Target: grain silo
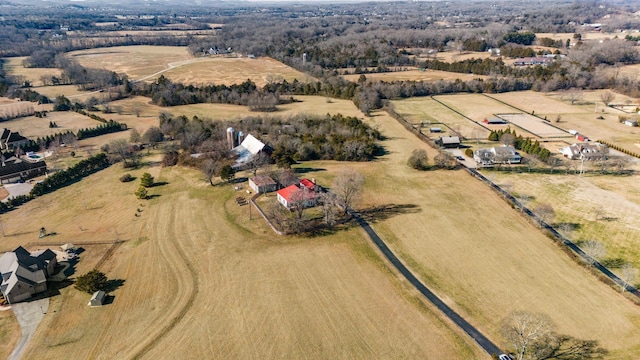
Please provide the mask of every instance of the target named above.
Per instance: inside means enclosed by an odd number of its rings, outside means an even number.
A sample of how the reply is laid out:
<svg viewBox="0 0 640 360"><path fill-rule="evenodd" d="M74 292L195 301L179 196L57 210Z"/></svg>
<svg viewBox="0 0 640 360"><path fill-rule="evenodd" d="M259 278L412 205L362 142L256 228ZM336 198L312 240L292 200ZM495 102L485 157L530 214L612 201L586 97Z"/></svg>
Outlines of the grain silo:
<svg viewBox="0 0 640 360"><path fill-rule="evenodd" d="M227 137L227 142L229 149L233 149L236 145L236 141L235 132L234 128L230 127L228 127L226 131Z"/></svg>

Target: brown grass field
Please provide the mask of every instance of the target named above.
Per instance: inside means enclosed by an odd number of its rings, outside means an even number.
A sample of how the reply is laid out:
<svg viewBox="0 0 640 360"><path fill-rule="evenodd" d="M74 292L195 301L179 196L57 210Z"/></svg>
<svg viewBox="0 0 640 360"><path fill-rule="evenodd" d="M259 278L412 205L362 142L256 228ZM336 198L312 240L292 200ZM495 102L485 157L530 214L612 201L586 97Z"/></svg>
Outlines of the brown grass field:
<svg viewBox="0 0 640 360"><path fill-rule="evenodd" d="M393 249L447 302L493 339L498 340L499 321L513 311L524 310L548 314L556 324L560 332L583 338L596 339L611 352L613 358L637 358L640 353L640 310L620 294L577 265L534 226L523 219L520 214L503 201L485 185L461 171L435 171L423 173L410 170L405 163L412 149L424 146L392 119L382 114L371 119L389 139L383 143L390 154L373 166L364 165L357 167L366 174L367 195L363 205L394 205L411 210L378 222L373 225L390 243Z"/></svg>
<svg viewBox="0 0 640 360"><path fill-rule="evenodd" d="M612 108L605 107L599 99L601 91L585 91L581 102L572 106L568 100L563 100L565 94L559 93L554 93L547 95L530 91L499 94L491 94L490 96L506 102L526 111L533 111L540 116L546 116L553 124L566 130L576 130L594 140L601 140L616 144L632 151L638 151L636 144L640 143L638 136L640 129L625 126L618 122L618 115L624 113ZM626 99L625 95L616 94L616 101L622 101ZM560 123L554 122L558 115L562 118ZM596 119L601 115L605 120ZM598 102L597 109L594 102Z"/></svg>
<svg viewBox="0 0 640 360"><path fill-rule="evenodd" d="M612 39L616 37L622 39L628 34L626 32L614 33L598 32L580 31L583 40L595 40ZM570 38L572 43L574 42L573 33L536 33L536 37L539 38L547 37L556 40L561 40L565 41Z"/></svg>
<svg viewBox="0 0 640 360"><path fill-rule="evenodd" d="M10 355L19 339L21 335L21 331L18 323L12 311L10 309L5 311L0 311L0 339L3 339L0 343L0 356L6 359Z"/></svg>
<svg viewBox="0 0 640 360"><path fill-rule="evenodd" d="M78 89L76 85L60 85L58 86L44 86L34 87L33 90L54 100L57 96L62 95L68 98L73 101L85 101L93 96L99 99L102 99L102 94L98 92L94 91L83 91Z"/></svg>
<svg viewBox="0 0 640 360"><path fill-rule="evenodd" d="M312 78L275 60L265 57L253 59L243 58L209 57L193 58L185 47L151 46L129 46L75 51L68 54L79 61L83 66L106 69L120 73L124 73L134 80L153 80L161 74L174 81L198 85L214 83L219 84L229 84L239 83L250 79L260 86L266 85L268 76L281 77L290 81L296 78L301 81L312 81Z"/></svg>
<svg viewBox="0 0 640 360"><path fill-rule="evenodd" d="M640 222L635 215L640 211L640 192L635 188L636 176L606 176L591 174L581 176L569 175L541 175L492 173L499 184L505 184L515 193L531 197L530 208L540 203L552 203L556 213L555 223L565 222L579 224L577 228L568 236L575 241L586 240L597 240L606 244L608 251L608 257L614 258L619 257L633 264L636 268L640 268L640 250L637 245L637 240L640 236ZM587 169L592 169L592 164L586 163ZM603 212L598 216L597 211Z"/></svg>
<svg viewBox="0 0 640 360"><path fill-rule="evenodd" d="M146 170L168 184L152 189L151 193L160 196L141 206L132 194L138 182L122 184L117 179L124 171L117 165L76 184L31 202L8 215L3 221L12 235L3 239L6 248L35 239L39 226L45 226L59 234L49 240L58 243L83 239L94 241L118 239L127 241L101 269L114 279L125 279L124 285L112 293L115 297L112 304L96 309L86 307L89 296L69 287L53 298L49 311L24 355L26 359L37 355L52 359L73 357L98 359L143 357L150 358L178 356L200 358L213 354L235 358L272 358L284 356L298 358L369 358L373 356L416 358L486 358L470 340L449 329L450 325L423 303L384 267L358 229L353 229L314 239L274 236L261 219L248 220L247 207L239 208L233 201L235 194L230 186L210 187L196 171L180 168L146 168L133 172L136 177ZM135 218L136 208L142 209L141 217Z"/></svg>
<svg viewBox="0 0 640 360"><path fill-rule="evenodd" d="M61 76L61 70L54 68L25 68L23 65L23 61L27 57L10 57L8 58L4 58L5 62L4 67L8 75L17 76L23 76L25 80L30 81L33 86L42 86L41 77L44 75Z"/></svg>
<svg viewBox="0 0 640 360"><path fill-rule="evenodd" d="M94 68L102 68L120 73L124 73L134 80L150 75L168 68L170 63L192 59L186 47L156 46L124 46L122 47L114 47L99 49L82 50L67 53L73 58L80 62L81 65Z"/></svg>
<svg viewBox="0 0 640 360"><path fill-rule="evenodd" d="M5 121L2 126L17 132L24 136L35 140L38 137L43 137L70 130L75 133L82 128L95 127L102 124L101 123L86 116L73 112L49 112L45 118L38 118L33 116ZM56 128L48 128L49 122L55 122L59 126Z"/></svg>
<svg viewBox="0 0 640 360"><path fill-rule="evenodd" d="M315 79L271 58L263 57L253 59L245 58L207 57L171 69L162 74L173 81L188 84L200 85L215 84L223 84L228 85L237 84L250 79L260 87L264 86L268 81L268 77L284 79L290 82L296 79L303 82L315 81Z"/></svg>
<svg viewBox="0 0 640 360"><path fill-rule="evenodd" d="M487 76L482 75L466 74L434 70L419 70L417 69L413 70L382 73L376 73L364 74L369 79L391 82L389 81L428 81L451 80L461 79L462 80L468 80L481 78L486 80ZM361 74L351 74L342 76L347 80L356 82Z"/></svg>

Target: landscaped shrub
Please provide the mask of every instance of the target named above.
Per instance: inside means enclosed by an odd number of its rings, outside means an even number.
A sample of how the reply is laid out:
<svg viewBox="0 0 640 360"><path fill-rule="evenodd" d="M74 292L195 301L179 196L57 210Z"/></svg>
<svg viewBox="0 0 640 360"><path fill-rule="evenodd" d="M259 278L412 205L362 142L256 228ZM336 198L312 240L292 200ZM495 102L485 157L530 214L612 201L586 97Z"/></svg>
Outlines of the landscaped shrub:
<svg viewBox="0 0 640 360"><path fill-rule="evenodd" d="M469 157L473 157L473 150L471 148L467 148L466 150L465 148L465 155Z"/></svg>
<svg viewBox="0 0 640 360"><path fill-rule="evenodd" d="M147 187L152 187L154 184L154 179L152 175L148 173L144 173L141 177L141 181L140 185L146 188Z"/></svg>
<svg viewBox="0 0 640 360"><path fill-rule="evenodd" d="M107 284L108 280L107 276L103 273L97 270L98 269L93 269L87 273L78 277L75 284L75 288L81 291L91 294L95 292L100 290L104 290Z"/></svg>
<svg viewBox="0 0 640 360"><path fill-rule="evenodd" d="M127 173L120 177L119 180L122 182L129 182L134 180L135 178L129 174Z"/></svg>

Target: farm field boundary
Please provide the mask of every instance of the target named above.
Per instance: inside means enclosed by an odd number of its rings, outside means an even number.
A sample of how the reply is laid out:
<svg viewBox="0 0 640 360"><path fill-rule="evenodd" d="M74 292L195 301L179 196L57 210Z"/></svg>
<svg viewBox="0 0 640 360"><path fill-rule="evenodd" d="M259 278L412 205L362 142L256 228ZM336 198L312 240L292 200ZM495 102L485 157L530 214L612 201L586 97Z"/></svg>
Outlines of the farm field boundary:
<svg viewBox="0 0 640 360"><path fill-rule="evenodd" d="M489 131L493 130L488 127L483 125L483 124L472 119L460 112L452 108L446 104L440 101L433 96L431 96L431 100L432 99L443 106L459 115L468 120L484 128Z"/></svg>

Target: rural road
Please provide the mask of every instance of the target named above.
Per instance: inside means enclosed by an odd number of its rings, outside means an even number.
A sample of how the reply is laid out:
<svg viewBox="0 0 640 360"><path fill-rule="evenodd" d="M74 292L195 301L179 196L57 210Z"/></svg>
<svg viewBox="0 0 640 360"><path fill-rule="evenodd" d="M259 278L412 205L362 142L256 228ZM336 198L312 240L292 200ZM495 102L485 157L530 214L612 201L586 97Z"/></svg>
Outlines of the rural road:
<svg viewBox="0 0 640 360"><path fill-rule="evenodd" d="M28 343L30 341L38 326L48 310L49 304L49 299L47 298L13 304L11 306L21 328L21 337L12 353L9 355L8 360L19 360Z"/></svg>
<svg viewBox="0 0 640 360"><path fill-rule="evenodd" d="M490 355L496 355L504 353L498 347L446 304L426 287L421 281L416 278L410 270L406 268L402 262L398 259L385 243L362 217L357 212L352 212L359 225L365 230L371 239L383 254L404 277L424 296L450 319L464 331L479 345Z"/></svg>

